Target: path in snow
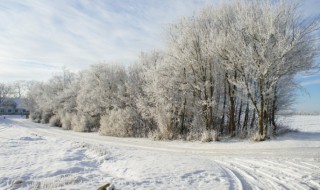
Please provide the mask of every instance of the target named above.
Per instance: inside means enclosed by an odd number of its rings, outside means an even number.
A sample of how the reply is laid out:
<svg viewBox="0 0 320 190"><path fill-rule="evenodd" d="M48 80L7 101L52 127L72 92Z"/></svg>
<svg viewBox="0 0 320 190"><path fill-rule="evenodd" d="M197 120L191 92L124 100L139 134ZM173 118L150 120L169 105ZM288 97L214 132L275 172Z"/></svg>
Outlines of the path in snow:
<svg viewBox="0 0 320 190"><path fill-rule="evenodd" d="M271 141L256 143L245 141L220 142L208 143L174 141L172 142L161 142L144 139L106 137L93 133L78 133L71 131L67 131L38 124L19 118L0 119L0 189L12 189L12 187L22 189L94 189L107 182L113 182L118 189L320 189L320 126L316 122L320 123L320 118L316 116L309 118L297 117L288 119L298 128L303 126L296 124L300 122L304 125L303 132L287 134L286 136ZM16 179L22 179L25 183L18 185L11 185Z"/></svg>

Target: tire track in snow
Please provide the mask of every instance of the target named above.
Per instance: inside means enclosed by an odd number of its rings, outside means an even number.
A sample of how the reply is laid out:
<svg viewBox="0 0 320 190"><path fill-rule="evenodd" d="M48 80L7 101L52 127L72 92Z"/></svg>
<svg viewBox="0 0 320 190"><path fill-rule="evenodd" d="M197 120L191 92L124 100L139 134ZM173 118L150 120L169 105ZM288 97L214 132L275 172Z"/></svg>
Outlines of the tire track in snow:
<svg viewBox="0 0 320 190"><path fill-rule="evenodd" d="M306 174L302 174L301 175L301 171L305 171L306 170L299 169L299 171L300 173L297 173L298 171L296 167L291 165L285 164L288 163L284 161L282 165L279 160L278 162L267 160L263 160L263 162L269 164L266 166L273 167L273 169L277 168L282 170L280 172L292 178L298 178L296 179L302 178Z"/></svg>
<svg viewBox="0 0 320 190"><path fill-rule="evenodd" d="M237 162L232 162L232 165L242 171L244 171L250 174L251 176L255 176L255 177L257 180L256 184L257 186L261 186L262 189L281 189L290 190L290 188L288 188L279 181L271 176L265 173L265 171L261 171L261 167L257 166L254 166L254 167L246 165L240 164Z"/></svg>
<svg viewBox="0 0 320 190"><path fill-rule="evenodd" d="M296 163L290 161L286 161L280 162L281 161L276 162L268 160L264 160L264 162L269 163L269 164L279 166L280 168L284 168L292 173L290 174L295 176L293 177L301 178L305 175L307 174L305 173L310 173L315 170L310 167L303 166ZM301 171L303 171L303 174L301 174ZM290 168L292 169L289 169ZM296 174L293 174L294 173Z"/></svg>
<svg viewBox="0 0 320 190"><path fill-rule="evenodd" d="M300 160L299 163L295 163L291 161L285 161L285 162L287 166L291 166L297 169L299 169L299 171L304 171L308 170L306 171L311 172L315 170L316 169L318 168L313 167L309 165L307 167L305 164L304 166ZM319 167L318 170L319 169L320 169Z"/></svg>
<svg viewBox="0 0 320 190"><path fill-rule="evenodd" d="M274 181L264 177L265 176L257 175L254 171L254 169L250 170L249 170L242 166L241 168L237 162L226 161L222 162L223 161L217 161L226 168L228 168L234 172L237 172L238 175L237 176L242 179L242 184L246 184L245 189L253 189L254 186L257 189L261 188L262 189L279 189L279 186L283 186L282 185L275 182ZM283 187L282 189L289 189L284 187ZM259 180L262 179L264 180Z"/></svg>
<svg viewBox="0 0 320 190"><path fill-rule="evenodd" d="M227 166L223 163L219 161L214 161L220 165L220 169L224 172L223 173L227 175L230 186L229 190L237 190L235 189L244 190L252 190L252 189L248 182L244 179L242 175L239 174L239 173L232 169Z"/></svg>
<svg viewBox="0 0 320 190"><path fill-rule="evenodd" d="M317 170L315 167L311 167L309 164L309 167L301 165L301 161L295 160L298 163L295 163L291 161L283 161L283 164L278 163L280 162L275 162L267 160L265 160L263 161L272 164L281 168L282 173L290 177L294 180L292 181L300 181L300 184L302 184L310 188L311 189L320 189L320 183L313 180L311 176L320 176L320 171L319 167Z"/></svg>
<svg viewBox="0 0 320 190"><path fill-rule="evenodd" d="M312 182L309 180L305 182L304 181L305 176L309 176L307 175L311 173L300 169L296 171L294 167L287 164L287 161L284 161L284 166L280 168L280 173L282 174L281 176L286 178L288 183L294 185L293 188L300 189L312 189L315 187L309 183ZM271 165L267 165L266 168L271 172L275 171L279 171L279 167L277 167L278 162L270 161L268 162L273 164ZM266 160L263 160L263 162L266 162Z"/></svg>
<svg viewBox="0 0 320 190"><path fill-rule="evenodd" d="M314 188L304 183L302 183L298 182L302 179L298 179L288 171L285 171L285 169L274 166L263 164L265 160L259 160L259 163L255 160L250 160L250 162L241 160L241 164L240 161L233 162L233 164L237 164L238 167L248 171L254 175L259 175L257 176L263 177L264 181L266 179L270 182L274 184L275 189L298 189L296 190L305 189L310 189ZM253 169L256 168L258 169Z"/></svg>
<svg viewBox="0 0 320 190"><path fill-rule="evenodd" d="M318 159L317 164L313 164L307 163L303 161L300 162L301 165L312 168L312 170L318 170L320 173L320 159L319 161ZM320 155L319 156L320 158Z"/></svg>

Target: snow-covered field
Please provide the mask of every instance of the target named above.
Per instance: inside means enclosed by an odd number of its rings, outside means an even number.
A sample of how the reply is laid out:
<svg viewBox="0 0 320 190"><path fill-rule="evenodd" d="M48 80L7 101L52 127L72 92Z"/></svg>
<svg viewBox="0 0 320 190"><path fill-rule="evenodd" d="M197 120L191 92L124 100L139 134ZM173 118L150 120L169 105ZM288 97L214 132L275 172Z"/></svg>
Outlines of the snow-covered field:
<svg viewBox="0 0 320 190"><path fill-rule="evenodd" d="M174 141L170 142L161 142L144 139L105 137L94 133L77 133L34 123L18 117L0 118L0 189L95 189L104 184L110 182L118 189L222 189L320 189L320 116L295 116L282 119L282 123L297 128L300 132L287 134L270 141L256 143L249 141L236 141L207 143ZM14 184L17 180L21 180L19 184Z"/></svg>

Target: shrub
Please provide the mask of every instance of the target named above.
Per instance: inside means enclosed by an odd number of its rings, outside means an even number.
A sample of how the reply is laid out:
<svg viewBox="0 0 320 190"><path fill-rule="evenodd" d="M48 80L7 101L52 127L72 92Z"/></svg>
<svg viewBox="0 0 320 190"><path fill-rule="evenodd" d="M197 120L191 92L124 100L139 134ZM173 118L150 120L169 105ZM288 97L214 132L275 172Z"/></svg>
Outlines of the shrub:
<svg viewBox="0 0 320 190"><path fill-rule="evenodd" d="M265 136L263 135L258 134L260 133L255 133L257 134L253 135L251 139L256 142L264 141L265 140Z"/></svg>
<svg viewBox="0 0 320 190"><path fill-rule="evenodd" d="M157 130L151 131L148 133L148 138L155 140L173 140L174 138L173 133L170 133L170 132L166 130L167 131L163 131L161 132L158 128ZM182 139L184 139L184 137L182 136L179 137Z"/></svg>
<svg viewBox="0 0 320 190"><path fill-rule="evenodd" d="M191 132L190 132L186 135L185 140L190 141L197 141L201 139L202 133L197 131L193 131Z"/></svg>
<svg viewBox="0 0 320 190"><path fill-rule="evenodd" d="M154 130L156 131L150 131L147 136L149 138L153 140L160 140L159 137L160 137L159 132L159 130Z"/></svg>
<svg viewBox="0 0 320 190"><path fill-rule="evenodd" d="M72 125L72 129L75 131L80 132L90 132L97 131L97 130L99 127L99 118L97 117L93 117L86 115L80 114L82 115L74 115L72 118L72 122L71 120Z"/></svg>
<svg viewBox="0 0 320 190"><path fill-rule="evenodd" d="M40 123L41 119L41 113L36 111L35 112L31 112L29 117L30 117L31 120L37 123Z"/></svg>
<svg viewBox="0 0 320 190"><path fill-rule="evenodd" d="M57 127L61 127L61 121L59 116L57 115L55 115L51 117L49 121L49 125L53 127L56 126Z"/></svg>
<svg viewBox="0 0 320 190"><path fill-rule="evenodd" d="M52 116L53 115L49 112L45 112L41 114L41 123L44 124L48 124L50 119Z"/></svg>
<svg viewBox="0 0 320 190"><path fill-rule="evenodd" d="M65 114L61 117L61 121L62 127L64 130L71 130L72 128L72 119L73 115L71 113L67 113Z"/></svg>
<svg viewBox="0 0 320 190"><path fill-rule="evenodd" d="M254 135L255 137L257 133L257 129L253 128L247 128L247 129L239 131L237 135L240 139L253 139L254 137Z"/></svg>
<svg viewBox="0 0 320 190"><path fill-rule="evenodd" d="M175 138L175 134L180 134L175 130L179 130L174 128L174 123L172 122L172 118L170 114L163 111L159 111L156 116L156 122L159 130L156 134L158 139L166 139L170 140Z"/></svg>
<svg viewBox="0 0 320 190"><path fill-rule="evenodd" d="M218 141L218 136L216 132L217 131L211 130L206 130L202 133L201 140L203 142L207 142Z"/></svg>
<svg viewBox="0 0 320 190"><path fill-rule="evenodd" d="M79 123L80 117L76 114L74 115L72 115L71 120L71 128L75 131L82 131L78 129L78 126L80 122Z"/></svg>
<svg viewBox="0 0 320 190"><path fill-rule="evenodd" d="M113 110L107 115L102 116L100 122L100 134L121 137L132 137L139 136L137 124L136 126L136 112L130 108L125 108L127 109L123 109Z"/></svg>

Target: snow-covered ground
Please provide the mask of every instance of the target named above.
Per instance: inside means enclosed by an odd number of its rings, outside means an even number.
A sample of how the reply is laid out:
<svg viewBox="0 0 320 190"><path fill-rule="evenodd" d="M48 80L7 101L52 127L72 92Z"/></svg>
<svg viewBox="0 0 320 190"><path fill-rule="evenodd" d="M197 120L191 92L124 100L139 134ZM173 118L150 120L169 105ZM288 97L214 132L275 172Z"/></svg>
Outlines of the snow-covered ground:
<svg viewBox="0 0 320 190"><path fill-rule="evenodd" d="M78 133L34 123L19 117L0 118L0 189L96 189L100 186L109 182L113 183L117 189L232 189L320 189L320 116L295 116L282 119L282 123L298 129L302 132L290 133L272 140L258 143L247 141L216 142L208 143L175 141L171 142L162 142L145 139L103 137L95 133ZM23 183L14 184L18 180Z"/></svg>

